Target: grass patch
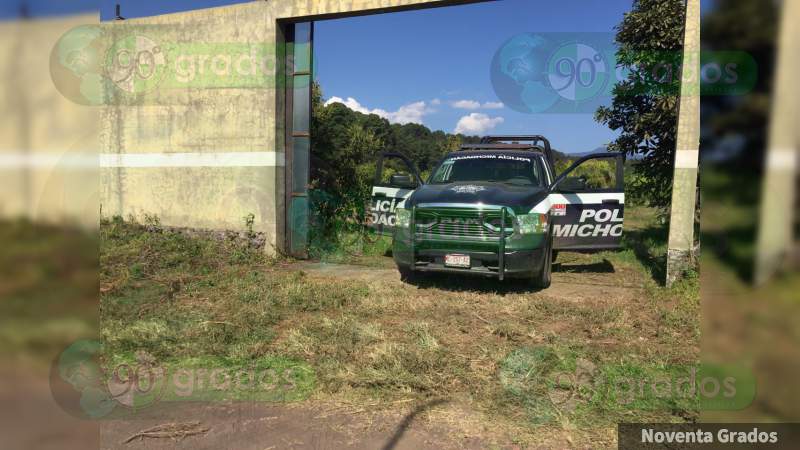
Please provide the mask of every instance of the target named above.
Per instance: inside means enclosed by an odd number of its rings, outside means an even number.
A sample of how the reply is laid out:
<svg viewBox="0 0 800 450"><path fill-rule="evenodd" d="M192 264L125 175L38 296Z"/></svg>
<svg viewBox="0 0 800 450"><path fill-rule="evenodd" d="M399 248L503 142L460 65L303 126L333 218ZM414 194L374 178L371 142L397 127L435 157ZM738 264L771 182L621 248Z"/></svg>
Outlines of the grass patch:
<svg viewBox="0 0 800 450"><path fill-rule="evenodd" d="M636 267L646 273L659 285L664 285L666 278L666 264L668 227L659 216L656 209L644 207L626 208L625 215L625 228L623 236L623 250L619 252L610 252L606 255L613 261L618 261Z"/></svg>
<svg viewBox="0 0 800 450"><path fill-rule="evenodd" d="M359 231L343 230L328 240L312 242L309 251L311 258L326 262L376 266L387 266L386 256L391 255L392 245L392 236L378 235L371 231Z"/></svg>
<svg viewBox="0 0 800 450"><path fill-rule="evenodd" d="M338 281L323 283L305 279L303 273L287 273L276 270L272 261L259 250L250 248L241 242L216 240L209 237L191 237L176 231L157 229L115 219L101 225L101 331L108 354L126 354L144 350L160 361L200 357L212 357L235 361L248 361L271 356L269 344L273 341L281 322L298 314L339 309L357 302L366 295L367 289L362 283Z"/></svg>
<svg viewBox="0 0 800 450"><path fill-rule="evenodd" d="M670 421L696 420L699 413L699 398L696 392L689 391L688 381L691 375L692 366L646 363L626 358L619 361L605 361L598 365L591 361L583 349L554 345L519 348L510 353L499 365L499 377L503 390L498 399L499 404L514 408L521 408L532 425L555 422L583 427L587 427L606 421L611 423L656 417ZM673 413L673 417L665 416L664 412Z"/></svg>
<svg viewBox="0 0 800 450"><path fill-rule="evenodd" d="M129 388L142 388L143 395L127 397L128 405L137 408L145 408L157 402L208 401L249 401L282 402L306 399L315 389L316 379L314 371L308 364L281 356L267 356L251 361L233 358L203 356L174 358L164 361L149 361L140 352L110 355L106 360L107 381L112 391L125 391ZM137 368L139 377L133 378L137 373L128 368Z"/></svg>
<svg viewBox="0 0 800 450"><path fill-rule="evenodd" d="M281 265L233 241L222 241L114 220L101 225L101 251L102 331L108 352L129 357L142 350L172 365L197 361L231 368L281 360L299 362L313 369L316 398L389 407L396 401L457 398L491 418L487 424L524 424L520 442L531 442L540 427L586 426L588 430L611 426L618 421L692 421L692 405L684 403L644 405L598 397L598 387L576 375L589 370L610 379L621 374L652 373L675 364L691 363L696 356L698 310L697 279L692 277L667 289L658 286L634 251L573 256L581 263L611 266L610 272L589 272L586 277L601 277L608 288L624 283L640 290L607 299L593 299L590 288L573 298L556 295L557 290L536 292L523 289L496 290L477 283L451 287L451 283L401 284L394 280L367 282L284 270ZM564 275L580 281L584 276L578 269ZM648 224L653 217L641 216L641 224ZM567 267L572 255L564 255Z"/></svg>

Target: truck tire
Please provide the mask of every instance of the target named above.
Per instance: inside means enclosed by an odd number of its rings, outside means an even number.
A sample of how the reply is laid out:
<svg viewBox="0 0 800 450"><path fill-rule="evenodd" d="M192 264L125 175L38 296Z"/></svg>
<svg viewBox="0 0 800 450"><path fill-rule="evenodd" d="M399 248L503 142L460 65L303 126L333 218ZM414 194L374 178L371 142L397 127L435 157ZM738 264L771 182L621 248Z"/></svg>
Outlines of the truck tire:
<svg viewBox="0 0 800 450"><path fill-rule="evenodd" d="M415 272L411 271L409 267L407 266L398 266L398 270L400 274L400 280L403 281L409 281L413 279L414 277Z"/></svg>
<svg viewBox="0 0 800 450"><path fill-rule="evenodd" d="M541 289L549 288L551 284L552 266L554 258L552 247L552 236L548 241L545 251L545 255L543 255L543 262L541 270L537 273L535 273L532 280L534 287Z"/></svg>

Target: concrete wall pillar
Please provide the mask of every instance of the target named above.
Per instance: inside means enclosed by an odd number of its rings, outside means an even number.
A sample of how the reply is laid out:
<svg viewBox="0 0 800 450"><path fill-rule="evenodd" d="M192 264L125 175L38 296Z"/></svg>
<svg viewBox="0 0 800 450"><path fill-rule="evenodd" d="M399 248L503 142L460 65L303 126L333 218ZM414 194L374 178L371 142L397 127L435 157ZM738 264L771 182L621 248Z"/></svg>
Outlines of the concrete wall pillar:
<svg viewBox="0 0 800 450"><path fill-rule="evenodd" d="M778 54L775 81L773 89L768 145L765 155L764 176L761 197L754 280L757 284L765 282L783 266L793 241L793 228L798 151L798 116L800 112L800 88L796 80L796 74L800 72L800 28L795 24L800 16L800 3L796 1L784 1L778 48Z"/></svg>
<svg viewBox="0 0 800 450"><path fill-rule="evenodd" d="M684 66L683 70L678 122L678 132L676 146L667 261L666 282L668 286L681 277L685 270L693 264L694 230L699 152L700 118L699 76L700 70L700 0L688 0L687 5L683 57Z"/></svg>

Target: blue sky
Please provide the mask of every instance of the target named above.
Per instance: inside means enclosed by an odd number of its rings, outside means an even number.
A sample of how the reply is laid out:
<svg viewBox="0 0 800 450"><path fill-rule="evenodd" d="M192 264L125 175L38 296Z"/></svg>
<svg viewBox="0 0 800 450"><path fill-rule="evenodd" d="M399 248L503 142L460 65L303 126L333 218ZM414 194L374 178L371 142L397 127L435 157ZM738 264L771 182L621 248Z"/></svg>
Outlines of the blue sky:
<svg viewBox="0 0 800 450"><path fill-rule="evenodd" d="M10 19L15 18L19 15L22 5L25 4L29 15L33 17L41 17L90 12L96 12L98 9L99 0L0 0L0 19Z"/></svg>
<svg viewBox="0 0 800 450"><path fill-rule="evenodd" d="M595 122L591 114L524 114L507 109L463 109L452 107L453 102L464 100L482 104L498 102L490 80L490 63L496 51L508 39L520 33L531 32L611 32L631 6L631 0L502 0L502 1L317 22L315 26L315 71L326 98L335 96L345 100L351 97L366 110L379 109L409 119L399 108L424 101L427 112L420 121L430 128L453 132L461 118L473 114L482 114L489 118L482 122L496 125L487 132L517 134L539 133L549 137L555 148L570 152L590 151L614 139L617 133ZM439 105L430 103L439 99Z"/></svg>
<svg viewBox="0 0 800 450"><path fill-rule="evenodd" d="M616 133L595 122L591 113L573 114L534 114L517 112L505 107L497 108L498 99L491 84L489 68L493 56L505 41L519 33L534 32L606 32L610 43L614 28L630 8L632 0L501 0L492 2L316 22L315 34L315 71L326 98L338 97L352 106L365 111L377 111L394 121L418 121L433 129L481 133L539 133L550 137L555 148L569 152L587 152L614 139ZM123 16L131 18L240 2L233 0L99 0L100 17L105 21L114 17L114 5L120 2ZM34 16L61 14L71 11L90 11L98 6L97 0L26 0ZM14 15L21 0L2 0L0 16Z"/></svg>

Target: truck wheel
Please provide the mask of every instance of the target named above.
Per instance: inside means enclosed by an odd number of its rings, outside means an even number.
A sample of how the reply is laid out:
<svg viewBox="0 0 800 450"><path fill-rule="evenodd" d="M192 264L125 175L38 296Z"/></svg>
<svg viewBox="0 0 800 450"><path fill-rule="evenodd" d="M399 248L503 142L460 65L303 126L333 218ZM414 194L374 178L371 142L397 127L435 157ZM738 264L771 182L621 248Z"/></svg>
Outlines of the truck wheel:
<svg viewBox="0 0 800 450"><path fill-rule="evenodd" d="M401 281L409 281L413 279L415 273L407 266L398 266L398 270L400 274L400 277Z"/></svg>
<svg viewBox="0 0 800 450"><path fill-rule="evenodd" d="M533 284L536 288L543 289L550 287L551 281L552 264L555 257L553 254L552 245L552 237L548 243L545 251L545 255L543 255L543 262L542 267L539 273L534 274L533 279Z"/></svg>

